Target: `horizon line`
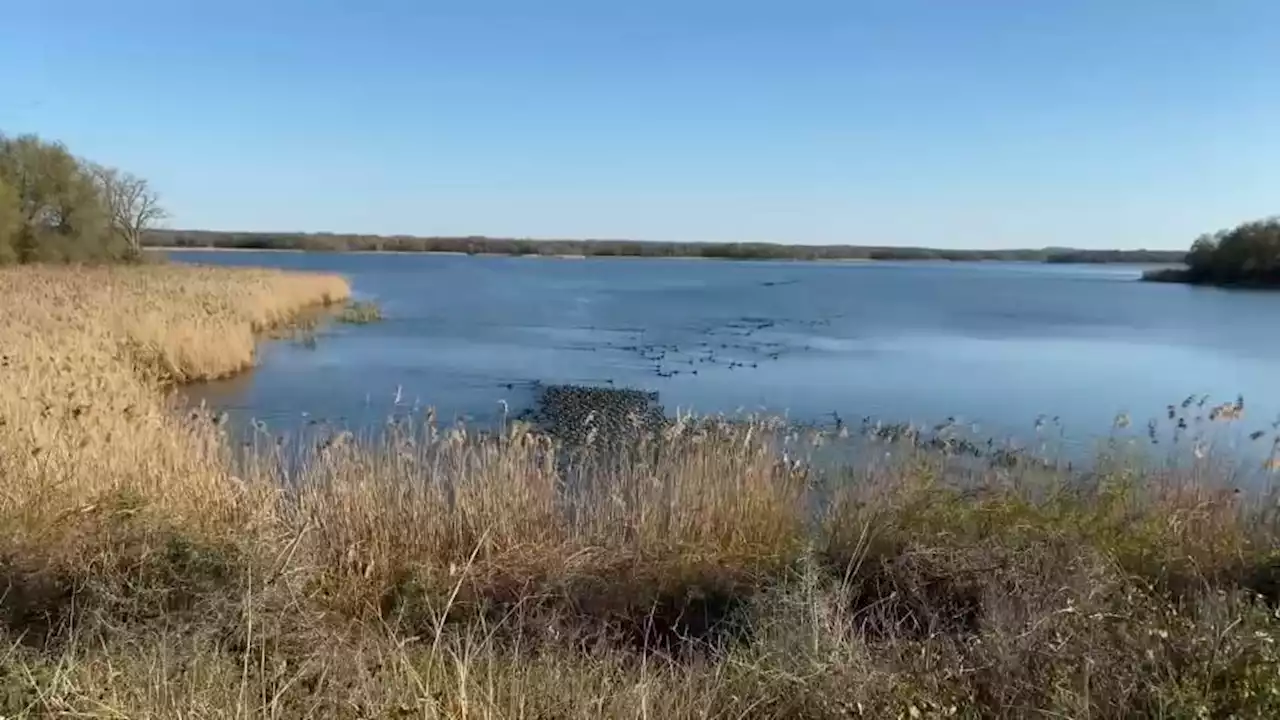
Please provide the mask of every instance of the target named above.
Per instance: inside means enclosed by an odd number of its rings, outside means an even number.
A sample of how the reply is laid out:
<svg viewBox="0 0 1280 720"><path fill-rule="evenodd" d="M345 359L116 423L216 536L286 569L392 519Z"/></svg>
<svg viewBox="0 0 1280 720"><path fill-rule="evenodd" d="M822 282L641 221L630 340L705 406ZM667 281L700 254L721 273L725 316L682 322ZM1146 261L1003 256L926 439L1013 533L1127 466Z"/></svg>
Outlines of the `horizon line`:
<svg viewBox="0 0 1280 720"><path fill-rule="evenodd" d="M520 236L473 234L433 234L348 232L320 230L231 230L200 228L151 228L149 234L179 233L248 236L274 236L356 238L400 240L432 240L596 244L640 243L652 246L683 246L710 247L727 245L829 250L845 248L863 250L921 250L945 253L1002 253L1068 251L1094 253L1186 253L1186 249L1141 247L1133 248L1088 248L1058 245L1005 247L964 247L948 248L925 245L891 244L831 243L820 244L774 240L659 240L639 238Z"/></svg>

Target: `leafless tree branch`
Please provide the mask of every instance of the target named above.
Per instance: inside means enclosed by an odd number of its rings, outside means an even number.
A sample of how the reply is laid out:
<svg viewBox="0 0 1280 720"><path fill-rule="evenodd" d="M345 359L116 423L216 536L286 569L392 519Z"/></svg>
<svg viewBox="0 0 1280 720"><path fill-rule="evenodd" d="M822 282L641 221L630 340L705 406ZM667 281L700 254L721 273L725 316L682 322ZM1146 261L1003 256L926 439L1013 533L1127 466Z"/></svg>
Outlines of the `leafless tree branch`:
<svg viewBox="0 0 1280 720"><path fill-rule="evenodd" d="M93 175L101 190L113 231L126 241L135 253L141 253L143 234L163 221L168 215L159 202L159 195L152 190L145 179L109 167L94 166Z"/></svg>

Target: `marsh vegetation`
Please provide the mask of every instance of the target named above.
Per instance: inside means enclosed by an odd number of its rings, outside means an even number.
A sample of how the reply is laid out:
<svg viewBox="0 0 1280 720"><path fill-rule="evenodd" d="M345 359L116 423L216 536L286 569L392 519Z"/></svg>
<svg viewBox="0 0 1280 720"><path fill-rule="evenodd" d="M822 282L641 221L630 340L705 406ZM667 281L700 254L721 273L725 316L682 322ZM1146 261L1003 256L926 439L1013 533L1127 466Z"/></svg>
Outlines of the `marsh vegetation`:
<svg viewBox="0 0 1280 720"><path fill-rule="evenodd" d="M338 321L350 324L365 324L380 321L382 317L381 308L375 303L371 301L348 301L336 315Z"/></svg>
<svg viewBox="0 0 1280 720"><path fill-rule="evenodd" d="M252 364L255 333L286 324L305 308L347 298L347 284L333 276L167 266L105 269L20 268L0 271L0 477L0 613L2 632L0 714L160 717L1022 717L1039 711L1060 716L1268 717L1279 711L1277 505L1266 492L1235 492L1229 463L1213 454L1174 468L1146 461L1125 445L1106 448L1086 474L1041 466L960 464L946 449L885 440L884 451L851 465L821 469L806 461L812 437L789 438L770 424L686 420L663 425L619 464L581 453L564 462L559 441L515 420L490 433L437 425L427 412L371 439L338 430L301 448L264 433L248 447L233 447L219 413L179 411L166 391L173 383L221 376Z"/></svg>

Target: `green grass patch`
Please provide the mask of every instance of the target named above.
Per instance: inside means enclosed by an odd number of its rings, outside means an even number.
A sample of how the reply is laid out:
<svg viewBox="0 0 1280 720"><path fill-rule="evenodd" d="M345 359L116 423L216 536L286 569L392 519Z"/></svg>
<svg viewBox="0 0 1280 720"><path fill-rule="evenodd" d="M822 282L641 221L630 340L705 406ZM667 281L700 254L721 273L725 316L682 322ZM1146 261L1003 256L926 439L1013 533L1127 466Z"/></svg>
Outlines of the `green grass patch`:
<svg viewBox="0 0 1280 720"><path fill-rule="evenodd" d="M338 321L349 324L367 324L381 321L383 317L380 307L371 301L349 301L337 314Z"/></svg>

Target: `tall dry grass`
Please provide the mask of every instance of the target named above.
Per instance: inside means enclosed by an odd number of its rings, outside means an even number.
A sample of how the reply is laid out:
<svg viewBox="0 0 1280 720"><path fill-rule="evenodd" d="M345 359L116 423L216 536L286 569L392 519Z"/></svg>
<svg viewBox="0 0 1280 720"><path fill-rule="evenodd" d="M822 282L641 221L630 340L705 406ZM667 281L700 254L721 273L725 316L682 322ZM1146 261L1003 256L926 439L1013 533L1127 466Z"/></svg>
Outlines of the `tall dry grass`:
<svg viewBox="0 0 1280 720"><path fill-rule="evenodd" d="M517 423L489 436L437 426L426 416L367 440L339 432L301 448L266 438L246 456L232 456L223 429L206 414L178 415L164 393L168 383L223 374L251 363L253 333L292 319L301 307L345 296L345 284L327 277L169 267L86 271L31 269L2 273L0 428L0 716L191 717L1268 717L1280 712L1277 522L1272 497L1232 492L1216 464L1157 469L1109 458L1088 475L1027 466L991 467L892 443L853 465L821 471L805 463L800 443L763 423L681 422L616 461L585 455L569 457L552 441Z"/></svg>
<svg viewBox="0 0 1280 720"><path fill-rule="evenodd" d="M220 530L229 513L238 512L240 504L216 439L178 420L164 389L173 383L219 377L244 370L254 362L254 334L288 322L307 308L346 299L350 291L344 279L334 276L172 266L78 269L29 267L0 270L0 446L0 475L4 480L0 503L0 530L11 547L29 546L74 553L81 544L74 539L107 513L153 513L178 527Z"/></svg>

